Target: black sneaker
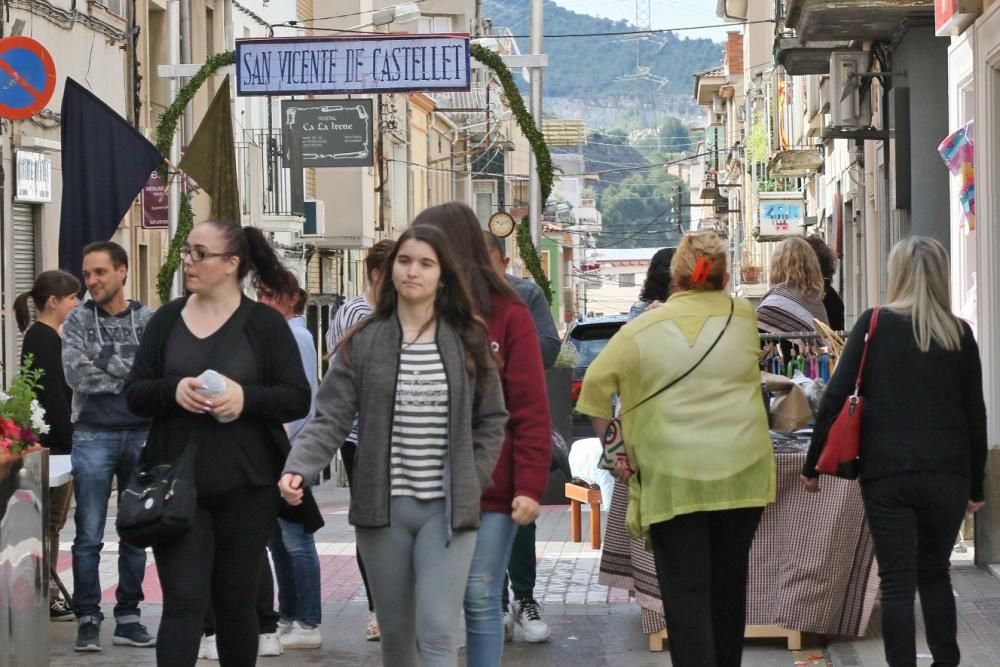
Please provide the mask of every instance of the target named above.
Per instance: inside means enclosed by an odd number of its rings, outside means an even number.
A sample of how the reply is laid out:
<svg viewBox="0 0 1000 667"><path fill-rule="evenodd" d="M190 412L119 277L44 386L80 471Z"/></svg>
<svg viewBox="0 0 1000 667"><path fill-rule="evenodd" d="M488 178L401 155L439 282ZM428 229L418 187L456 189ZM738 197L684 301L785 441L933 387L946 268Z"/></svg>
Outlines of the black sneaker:
<svg viewBox="0 0 1000 667"><path fill-rule="evenodd" d="M50 621L61 622L75 620L76 617L74 612L62 598L56 598L50 602Z"/></svg>
<svg viewBox="0 0 1000 667"><path fill-rule="evenodd" d="M156 643L155 637L148 633L146 627L137 622L132 623L118 624L113 635L113 644L118 645L140 647L153 647Z"/></svg>
<svg viewBox="0 0 1000 667"><path fill-rule="evenodd" d="M97 652L101 651L100 634L100 624L93 621L90 621L79 624L77 638L74 650L78 652Z"/></svg>

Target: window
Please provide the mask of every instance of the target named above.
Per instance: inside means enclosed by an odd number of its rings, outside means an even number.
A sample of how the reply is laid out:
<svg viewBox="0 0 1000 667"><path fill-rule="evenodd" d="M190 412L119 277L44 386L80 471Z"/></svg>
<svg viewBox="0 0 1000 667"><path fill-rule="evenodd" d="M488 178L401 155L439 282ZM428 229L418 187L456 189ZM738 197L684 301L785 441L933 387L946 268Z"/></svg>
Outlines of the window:
<svg viewBox="0 0 1000 667"><path fill-rule="evenodd" d="M618 287L635 287L636 284L635 279L635 274L618 274Z"/></svg>
<svg viewBox="0 0 1000 667"><path fill-rule="evenodd" d="M474 208L481 225L485 229L489 219L495 211L495 204L496 182L493 180L482 179L473 181L474 204Z"/></svg>
<svg viewBox="0 0 1000 667"><path fill-rule="evenodd" d="M451 16L426 16L418 19L417 26L417 32L421 34L436 34L449 33L453 32L453 22Z"/></svg>

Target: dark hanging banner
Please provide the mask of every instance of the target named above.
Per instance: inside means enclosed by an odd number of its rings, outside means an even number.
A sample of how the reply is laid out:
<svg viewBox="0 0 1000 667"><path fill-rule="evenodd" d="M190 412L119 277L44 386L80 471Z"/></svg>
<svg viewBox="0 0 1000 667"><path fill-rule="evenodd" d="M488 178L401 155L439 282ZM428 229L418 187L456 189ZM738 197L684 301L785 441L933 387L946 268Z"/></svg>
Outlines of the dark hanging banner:
<svg viewBox="0 0 1000 667"><path fill-rule="evenodd" d="M302 167L373 167L373 105L370 99L315 99L300 101L282 101L282 123L286 136L292 132L302 138Z"/></svg>
<svg viewBox="0 0 1000 667"><path fill-rule="evenodd" d="M150 173L164 160L156 147L115 111L71 78L67 77L61 109L62 196L59 243L59 263L61 268L77 276L81 276L82 248L93 241L109 240L149 178Z"/></svg>

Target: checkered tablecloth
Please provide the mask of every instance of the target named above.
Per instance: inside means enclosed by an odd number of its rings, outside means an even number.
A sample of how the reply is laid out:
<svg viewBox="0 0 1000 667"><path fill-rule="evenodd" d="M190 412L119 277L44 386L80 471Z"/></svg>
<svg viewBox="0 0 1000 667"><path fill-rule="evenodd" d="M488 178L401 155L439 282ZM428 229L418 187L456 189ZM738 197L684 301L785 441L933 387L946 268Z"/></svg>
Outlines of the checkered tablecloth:
<svg viewBox="0 0 1000 667"><path fill-rule="evenodd" d="M766 508L752 547L747 606L748 625L775 625L788 629L825 635L862 636L865 632L879 590L872 541L864 515L859 488L855 482L823 477L819 494L808 494L802 489L799 476L805 453L796 451L777 453L777 501ZM624 525L629 493L624 485L616 483L607 521L599 578L601 585L629 590L642 608L642 624L645 634L657 632L665 627L654 560L641 541L629 536Z"/></svg>

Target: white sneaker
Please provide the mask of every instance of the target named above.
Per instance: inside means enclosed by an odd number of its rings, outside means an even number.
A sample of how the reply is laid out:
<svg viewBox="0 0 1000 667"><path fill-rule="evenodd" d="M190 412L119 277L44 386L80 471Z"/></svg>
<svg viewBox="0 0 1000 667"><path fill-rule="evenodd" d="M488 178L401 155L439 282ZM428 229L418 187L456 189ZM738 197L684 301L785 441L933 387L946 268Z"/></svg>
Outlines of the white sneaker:
<svg viewBox="0 0 1000 667"><path fill-rule="evenodd" d="M366 641L380 641L381 634L380 633L380 628L375 612L369 612L368 622L366 628Z"/></svg>
<svg viewBox="0 0 1000 667"><path fill-rule="evenodd" d="M322 643L322 636L319 627L309 627L302 624L298 621L294 621L290 631L280 637L281 644L284 648L293 649L317 649L321 647Z"/></svg>
<svg viewBox="0 0 1000 667"><path fill-rule="evenodd" d="M287 635L292 629L293 625L293 621L289 619L280 619L277 623L277 632L279 636Z"/></svg>
<svg viewBox="0 0 1000 667"><path fill-rule="evenodd" d="M514 639L515 619L514 614L509 610L504 613L503 623L504 631L504 642L510 642Z"/></svg>
<svg viewBox="0 0 1000 667"><path fill-rule="evenodd" d="M548 625L541 619L539 604L532 598L527 598L514 601L512 610L517 624L521 625L526 640L530 643L539 643L548 641L551 633Z"/></svg>
<svg viewBox="0 0 1000 667"><path fill-rule="evenodd" d="M258 645L258 656L265 657L273 657L282 655L283 651L283 646L280 638L277 632L274 633L260 634Z"/></svg>
<svg viewBox="0 0 1000 667"><path fill-rule="evenodd" d="M207 636L203 636L201 639L198 656L199 659L203 659L215 661L219 660L217 645L215 635L211 635Z"/></svg>

